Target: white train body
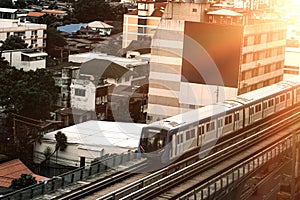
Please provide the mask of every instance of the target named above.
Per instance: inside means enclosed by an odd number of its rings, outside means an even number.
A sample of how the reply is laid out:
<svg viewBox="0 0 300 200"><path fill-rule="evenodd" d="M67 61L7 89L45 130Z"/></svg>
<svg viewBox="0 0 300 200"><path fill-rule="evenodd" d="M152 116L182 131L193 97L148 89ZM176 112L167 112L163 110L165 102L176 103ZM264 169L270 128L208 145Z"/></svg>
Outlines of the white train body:
<svg viewBox="0 0 300 200"><path fill-rule="evenodd" d="M250 92L220 103L203 107L189 112L184 113L159 121L153 123L143 128L141 135L140 143L138 148L141 156L156 160L162 163L168 163L173 160L192 150L201 148L209 144L214 144L220 139L224 139L226 136L231 137L239 133L254 124L269 117L292 107L300 102L300 81L299 78L285 81Z"/></svg>

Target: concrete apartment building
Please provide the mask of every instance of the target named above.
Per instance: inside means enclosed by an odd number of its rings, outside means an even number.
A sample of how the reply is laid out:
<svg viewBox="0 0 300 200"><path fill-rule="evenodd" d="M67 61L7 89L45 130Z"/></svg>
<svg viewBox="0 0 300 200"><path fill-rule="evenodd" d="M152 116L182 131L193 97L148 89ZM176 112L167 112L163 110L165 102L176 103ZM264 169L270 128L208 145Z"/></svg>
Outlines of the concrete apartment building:
<svg viewBox="0 0 300 200"><path fill-rule="evenodd" d="M24 23L19 21L20 20L8 19L0 19L0 40L2 41L6 40L9 36L13 35L21 37L28 45L29 48L36 49L42 51L42 49L46 47L46 36L45 32L47 28L47 25L45 24Z"/></svg>
<svg viewBox="0 0 300 200"><path fill-rule="evenodd" d="M22 50L10 50L2 51L2 57L4 57L8 62L10 66L13 66L17 68L15 69L23 69L24 71L28 71L32 70L34 71L38 69L45 69L46 67L46 57L49 55L45 52L39 52L29 49L24 49Z"/></svg>
<svg viewBox="0 0 300 200"><path fill-rule="evenodd" d="M286 24L280 21L258 19L252 16L249 8L230 9L212 9L206 1L201 1L205 3L169 2L165 10L152 41L150 66L147 123L155 121L206 105L222 101L228 98L278 82L283 79L283 72L286 37Z"/></svg>
<svg viewBox="0 0 300 200"><path fill-rule="evenodd" d="M126 48L133 40L141 40L144 38L142 37L147 37L147 36L152 38L155 32L155 30L159 24L164 11L165 7L167 4L167 2L156 2L152 0L145 0L137 2L138 8L126 14L124 14L123 27L123 35L122 48Z"/></svg>

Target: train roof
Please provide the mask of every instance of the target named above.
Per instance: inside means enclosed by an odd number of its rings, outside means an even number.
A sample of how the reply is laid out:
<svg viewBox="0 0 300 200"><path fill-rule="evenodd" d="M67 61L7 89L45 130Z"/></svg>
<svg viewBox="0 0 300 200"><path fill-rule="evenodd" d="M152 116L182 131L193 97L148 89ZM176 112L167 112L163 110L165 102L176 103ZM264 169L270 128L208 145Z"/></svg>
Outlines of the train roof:
<svg viewBox="0 0 300 200"><path fill-rule="evenodd" d="M152 123L151 126L163 126L166 128L177 128L178 126L182 126L192 124L199 121L204 120L211 117L212 116L214 116L219 115L217 116L223 115L230 110L233 110L238 108L242 106L242 104L235 102L223 102L217 104L209 105L190 111L177 115L155 122Z"/></svg>
<svg viewBox="0 0 300 200"><path fill-rule="evenodd" d="M273 95L277 94L283 90L288 89L295 86L300 85L300 78L296 77L288 80L279 82L279 83L268 86L246 93L220 103L205 106L201 108L170 117L163 120L157 121L150 124L151 126L155 126L164 127L169 129L173 128L177 128L180 126L188 125L211 117L212 116L218 116L225 115L226 112L236 110L242 106L246 104L250 104Z"/></svg>
<svg viewBox="0 0 300 200"><path fill-rule="evenodd" d="M288 89L292 87L300 84L300 82L299 78L297 79L291 79L284 81L279 82L275 84L258 89L238 96L232 99L228 100L229 101L238 102L244 104L250 104L252 103L260 100L277 94L283 90Z"/></svg>

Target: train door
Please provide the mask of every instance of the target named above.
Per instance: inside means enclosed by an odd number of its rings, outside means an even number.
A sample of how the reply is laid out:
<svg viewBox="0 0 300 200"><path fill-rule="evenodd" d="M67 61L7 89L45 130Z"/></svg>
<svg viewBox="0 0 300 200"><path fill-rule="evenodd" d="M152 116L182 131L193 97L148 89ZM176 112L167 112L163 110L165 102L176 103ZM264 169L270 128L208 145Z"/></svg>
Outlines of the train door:
<svg viewBox="0 0 300 200"><path fill-rule="evenodd" d="M262 112L263 112L262 116L264 119L267 115L268 117L268 100L264 100L262 104Z"/></svg>
<svg viewBox="0 0 300 200"><path fill-rule="evenodd" d="M242 126L241 122L240 124L241 118L243 116L240 116L240 112L239 111L235 111L237 112L234 112L234 121L233 119L234 123L234 128L233 126L234 131L239 130Z"/></svg>
<svg viewBox="0 0 300 200"><path fill-rule="evenodd" d="M218 120L217 118L217 128L216 137L218 138L222 136L223 134L224 121L223 118L219 118Z"/></svg>
<svg viewBox="0 0 300 200"><path fill-rule="evenodd" d="M288 107L292 106L293 102L292 101L292 91L288 91L286 95L286 107Z"/></svg>
<svg viewBox="0 0 300 200"><path fill-rule="evenodd" d="M202 138L204 135L204 125L203 124L199 124L198 127L198 135L197 142L197 146L201 146L202 144L202 139L204 138Z"/></svg>
<svg viewBox="0 0 300 200"><path fill-rule="evenodd" d="M254 121L254 106L249 106L249 124L252 124Z"/></svg>
<svg viewBox="0 0 300 200"><path fill-rule="evenodd" d="M176 134L173 134L169 137L171 137L171 148L170 146L171 151L170 155L171 159L175 157L176 157L176 151L177 145L176 141L177 143L176 138Z"/></svg>
<svg viewBox="0 0 300 200"><path fill-rule="evenodd" d="M176 141L177 147L176 156L179 156L183 154L184 150L184 133L182 130L180 133L179 131L176 135Z"/></svg>

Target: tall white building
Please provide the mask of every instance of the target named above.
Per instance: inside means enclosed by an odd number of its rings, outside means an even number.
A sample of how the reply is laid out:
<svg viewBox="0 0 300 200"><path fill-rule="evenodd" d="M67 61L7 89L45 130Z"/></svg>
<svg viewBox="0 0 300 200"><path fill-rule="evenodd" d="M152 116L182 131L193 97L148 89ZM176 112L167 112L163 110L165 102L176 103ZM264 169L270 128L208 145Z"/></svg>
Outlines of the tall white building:
<svg viewBox="0 0 300 200"><path fill-rule="evenodd" d="M47 28L47 24L41 24L27 23L29 22L23 23L18 20L6 19L0 19L0 41L5 41L9 36L13 35L21 37L28 45L29 48L42 50L42 49L46 47L46 36L45 32Z"/></svg>

